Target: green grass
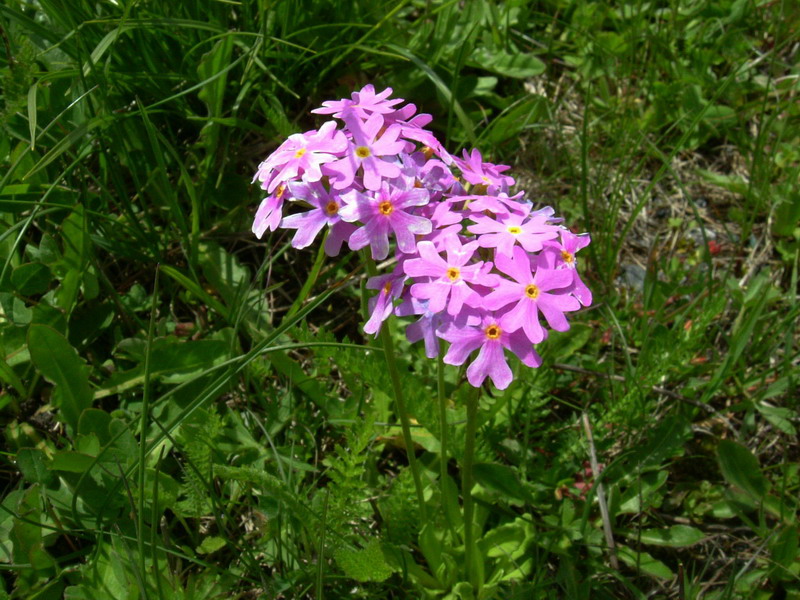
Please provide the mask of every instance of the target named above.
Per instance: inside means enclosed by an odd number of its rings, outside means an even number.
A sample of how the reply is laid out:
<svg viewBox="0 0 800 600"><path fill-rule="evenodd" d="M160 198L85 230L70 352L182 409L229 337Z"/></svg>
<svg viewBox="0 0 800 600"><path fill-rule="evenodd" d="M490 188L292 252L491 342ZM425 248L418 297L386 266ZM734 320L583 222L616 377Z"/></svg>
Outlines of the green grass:
<svg viewBox="0 0 800 600"><path fill-rule="evenodd" d="M800 201L799 9L794 2L720 1L610 4L575 2L338 2L270 3L193 0L171 3L9 0L0 6L0 360L0 415L5 436L0 544L1 598L472 598L463 566L458 495L468 393L454 369L444 374L449 462L442 470L436 364L407 342L398 324L392 332L427 496L421 512L381 350L361 333L359 260L347 255L318 264L315 250L295 251L280 231L259 242L248 231L260 192L248 183L258 163L287 136L315 125L309 109L372 81L432 114L438 134L451 151L474 147L512 171L532 198L550 205L593 240L581 265L596 304L575 317L570 332L552 335L542 347L543 368L524 371L507 391L484 390L478 413L475 503L482 598L800 598L798 538L798 284ZM609 551L598 500L601 483L616 550ZM585 413L602 475L591 472Z"/></svg>

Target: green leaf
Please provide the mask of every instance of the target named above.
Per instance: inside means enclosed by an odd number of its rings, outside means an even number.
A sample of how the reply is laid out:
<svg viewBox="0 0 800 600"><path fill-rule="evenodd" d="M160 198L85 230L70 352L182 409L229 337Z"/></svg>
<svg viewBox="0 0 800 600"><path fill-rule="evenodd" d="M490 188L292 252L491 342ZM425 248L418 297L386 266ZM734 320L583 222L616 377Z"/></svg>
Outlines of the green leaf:
<svg viewBox="0 0 800 600"><path fill-rule="evenodd" d="M234 36L228 35L219 40L210 51L202 56L197 68L197 74L202 80L202 87L198 95L201 100L207 105L209 116L221 116L223 109L224 92L226 88L227 74L226 68L230 63L230 59L233 48Z"/></svg>
<svg viewBox="0 0 800 600"><path fill-rule="evenodd" d="M637 552L625 546L617 546L616 550L619 558L629 566L652 576L665 579L671 579L674 575L667 565L656 559L646 552Z"/></svg>
<svg viewBox="0 0 800 600"><path fill-rule="evenodd" d="M629 535L630 539L639 538L642 543L659 546L675 547L677 548L689 546L697 543L705 537L703 532L693 527L685 525L676 525L663 529L647 529L640 532L632 531Z"/></svg>
<svg viewBox="0 0 800 600"><path fill-rule="evenodd" d="M44 293L48 288L52 279L52 274L49 268L41 263L36 262L22 264L15 268L11 275L11 282L20 295L27 296Z"/></svg>
<svg viewBox="0 0 800 600"><path fill-rule="evenodd" d="M200 545L196 548L197 554L211 554L224 547L227 543L224 538L217 536L211 536L204 538Z"/></svg>
<svg viewBox="0 0 800 600"><path fill-rule="evenodd" d="M498 492L507 500L514 500L522 502L533 502L528 490L522 484L519 479L515 470L508 466L492 463L475 463L473 471L475 480L483 486L491 490Z"/></svg>
<svg viewBox="0 0 800 600"><path fill-rule="evenodd" d="M47 461L44 452L36 448L21 448L17 454L17 465L24 478L33 483L40 483L45 485L51 482L53 478L53 474L48 470Z"/></svg>
<svg viewBox="0 0 800 600"><path fill-rule="evenodd" d="M533 54L527 53L517 53L511 54L501 50L491 50L485 47L476 49L471 58L470 65L479 68L487 70L504 76L522 79L536 76L542 74L545 70L545 64Z"/></svg>
<svg viewBox="0 0 800 600"><path fill-rule="evenodd" d="M791 578L791 572L789 571L793 564L800 560L800 554L798 554L798 532L796 526L793 525L789 526L785 526L779 534L774 539L770 545L770 550L772 558L776 565L776 570L783 568L783 576Z"/></svg>
<svg viewBox="0 0 800 600"><path fill-rule="evenodd" d="M722 440L717 449L718 459L722 473L728 483L742 490L757 500L763 499L771 486L762 473L757 459L747 448L729 440Z"/></svg>
<svg viewBox="0 0 800 600"><path fill-rule="evenodd" d="M56 453L53 457L51 469L55 471L61 471L78 473L82 473L90 469L96 462L94 457L84 453L67 450L63 450Z"/></svg>
<svg viewBox="0 0 800 600"><path fill-rule="evenodd" d="M796 429L790 420L797 416L796 411L786 407L772 406L762 403L756 403L756 408L764 417L769 423L784 433L793 437L797 435Z"/></svg>
<svg viewBox="0 0 800 600"><path fill-rule="evenodd" d="M83 410L90 407L92 402L92 393L89 385L86 367L75 350L60 333L46 325L32 324L29 329L27 340L32 362L46 379L56 385L56 392L53 398L53 404L60 409L64 419L73 429L77 428L79 418Z"/></svg>

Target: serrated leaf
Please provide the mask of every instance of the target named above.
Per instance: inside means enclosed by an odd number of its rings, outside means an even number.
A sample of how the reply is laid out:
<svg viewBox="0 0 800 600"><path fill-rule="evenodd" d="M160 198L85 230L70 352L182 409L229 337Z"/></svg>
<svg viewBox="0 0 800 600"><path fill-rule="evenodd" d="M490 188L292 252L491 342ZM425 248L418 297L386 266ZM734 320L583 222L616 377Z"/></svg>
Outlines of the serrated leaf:
<svg viewBox="0 0 800 600"><path fill-rule="evenodd" d="M53 398L53 404L60 409L64 420L76 430L82 410L91 407L93 396L89 385L87 371L85 365L75 350L63 336L51 327L44 325L32 324L29 329L27 339L32 362L46 379L56 385L56 393Z"/></svg>
<svg viewBox="0 0 800 600"><path fill-rule="evenodd" d="M717 450L718 459L722 473L728 483L742 490L753 498L758 500L763 499L770 487L768 480L762 473L757 459L748 449L741 445L728 440L722 440L719 444Z"/></svg>
<svg viewBox="0 0 800 600"><path fill-rule="evenodd" d="M378 540L374 539L369 541L363 549L356 549L340 548L334 552L334 557L338 565L344 572L346 576L360 582L380 582L386 580L394 572L387 563Z"/></svg>

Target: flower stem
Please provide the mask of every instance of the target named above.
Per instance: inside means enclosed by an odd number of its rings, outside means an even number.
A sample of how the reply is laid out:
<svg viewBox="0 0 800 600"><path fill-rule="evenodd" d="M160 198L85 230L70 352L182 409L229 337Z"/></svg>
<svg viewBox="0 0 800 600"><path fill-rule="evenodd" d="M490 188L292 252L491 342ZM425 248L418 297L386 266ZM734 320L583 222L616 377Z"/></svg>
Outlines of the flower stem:
<svg viewBox="0 0 800 600"><path fill-rule="evenodd" d="M398 414L400 418L408 459L415 485L420 515L420 521L423 525L426 521L426 515L422 482L418 463L416 459L413 440L411 434L410 421L405 403L395 357L392 339L386 323L384 323L380 333L381 340L383 344L385 357L391 380Z"/></svg>
<svg viewBox="0 0 800 600"><path fill-rule="evenodd" d="M437 359L437 392L439 408L440 434L440 479L441 499L442 507L445 513L445 520L449 527L454 540L457 539L455 529L448 513L448 507L450 504L448 481L448 455L447 448L448 444L447 419L447 399L445 393L444 370L443 354L440 341L440 350ZM457 503L457 498L455 498L453 503Z"/></svg>
<svg viewBox="0 0 800 600"><path fill-rule="evenodd" d="M477 590L478 571L474 566L477 549L474 534L474 505L471 492L474 485L473 472L478 402L481 388L477 387L474 394L468 394L466 407L467 409L464 454L462 464L462 486L465 554L465 567L467 575L470 581Z"/></svg>
<svg viewBox="0 0 800 600"><path fill-rule="evenodd" d="M400 421L409 464L414 482L419 506L420 524L426 523L426 512L422 482L419 466L416 459L413 440L411 433L410 421L403 394L402 387L395 357L394 347L387 321L382 324L380 331L380 337L383 345L385 358L393 389L395 404ZM377 268L374 262L369 256L364 256L369 276L377 276Z"/></svg>

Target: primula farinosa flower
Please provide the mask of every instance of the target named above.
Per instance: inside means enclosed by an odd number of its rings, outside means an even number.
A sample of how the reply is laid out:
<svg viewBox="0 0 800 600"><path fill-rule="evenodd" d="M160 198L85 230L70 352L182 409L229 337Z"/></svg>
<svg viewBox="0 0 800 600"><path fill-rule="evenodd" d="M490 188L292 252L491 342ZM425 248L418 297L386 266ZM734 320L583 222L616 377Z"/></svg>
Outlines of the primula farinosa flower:
<svg viewBox="0 0 800 600"><path fill-rule="evenodd" d="M341 196L348 203L340 209L340 215L343 220L350 222L361 221L364 225L355 231L349 239L349 245L352 250L357 250L370 245L373 260L383 260L389 255L389 232L395 233L398 249L405 253L412 253L416 251L415 235L424 235L431 232L432 227L430 219L414 215L410 209L427 204L429 197L428 191L420 188L413 188L409 190L399 189L385 181L379 191L366 194L353 190Z"/></svg>
<svg viewBox="0 0 800 600"><path fill-rule="evenodd" d="M370 84L343 100L327 101L313 113L334 117L317 129L291 136L260 164L254 178L268 194L259 205L251 230L259 237L278 228L293 230L292 247L308 248L328 226L324 250L330 257L339 254L345 242L351 251L368 247L373 260L383 260L394 254L393 272L370 278L366 287L377 292L368 302L369 313L363 331L374 336L390 315L418 318L405 329L410 342L423 341L429 359L445 351L444 362L459 366L473 359L465 371L470 385L480 386L488 377L497 388L505 389L513 378L506 351L516 355L526 366L537 367L542 362L534 347L547 337L549 329L564 331L570 327L566 314L591 304L593 296L578 274L576 253L589 244L589 236L572 234L549 207L536 209L522 191L512 194L514 179L505 173L510 167L486 162L477 148L458 157L450 155L428 127L433 117L417 111L416 105L391 97L391 87L379 92ZM287 200L290 214L283 215Z"/></svg>
<svg viewBox="0 0 800 600"><path fill-rule="evenodd" d="M392 92L392 88L388 88L377 94L372 84L368 84L359 91L351 93L351 100L345 99L334 101L324 101L322 107L310 111L317 114L331 114L335 117L341 118L347 110L355 112L360 118L365 119L376 113L387 114L395 111L394 106L401 103L404 99L388 99Z"/></svg>
<svg viewBox="0 0 800 600"><path fill-rule="evenodd" d="M569 325L564 313L580 309L580 304L566 289L572 282L572 274L567 270L558 270L539 268L531 273L531 262L526 252L522 248L516 247L512 257L500 254L496 256L496 266L498 270L512 278L513 282L502 278L495 288L484 300L484 306L491 310L499 310L511 305L514 306L499 319L500 327L511 332L522 329L529 340L534 344L542 341L546 334L539 321L538 313L541 311L550 327L558 331L567 331Z"/></svg>
<svg viewBox="0 0 800 600"><path fill-rule="evenodd" d="M397 156L404 148L404 143L397 140L401 130L398 125L392 125L384 130L384 118L375 112L366 122L362 122L355 114L346 112L344 118L353 137L353 141L349 143L344 157L323 166L323 172L331 178L333 189L342 190L352 185L358 168L363 169L363 184L369 190L379 190L382 179L400 176L400 170L397 165L382 158Z"/></svg>
<svg viewBox="0 0 800 600"><path fill-rule="evenodd" d="M577 235L563 228L560 234L561 242L553 240L545 243L540 259L547 268L562 269L571 272L573 279L569 289L583 306L590 306L592 302L592 293L579 276L577 269L577 260L575 254L590 243L590 238L588 234Z"/></svg>
<svg viewBox="0 0 800 600"><path fill-rule="evenodd" d="M260 165L256 177L264 183L267 191L271 193L279 184L289 181L302 172L304 181L309 182L316 182L322 178L321 165L337 160L348 147L347 139L342 131L336 131L336 122L328 121L317 131L291 135L269 158ZM273 173L268 181L262 178L262 173Z"/></svg>
<svg viewBox="0 0 800 600"><path fill-rule="evenodd" d="M393 301L401 296L405 277L404 277L401 271L397 270L389 274L374 277L369 279L366 287L369 289L378 290L378 294L370 299L368 305L370 316L364 327L364 331L369 334L373 334L377 335L383 322L389 317L393 310Z"/></svg>
<svg viewBox="0 0 800 600"><path fill-rule="evenodd" d="M518 357L524 365L535 367L541 366L541 358L522 332L510 332L503 329L495 315L491 313L485 313L478 324L461 327L451 326L440 336L451 344L443 360L447 364L462 365L473 351L480 348L478 355L467 369L467 378L470 384L479 387L488 375L497 389L505 389L514 378L505 356L504 349L508 349Z"/></svg>
<svg viewBox="0 0 800 600"><path fill-rule="evenodd" d="M499 278L485 274L483 260L472 264L466 264L471 261L477 247L477 241L462 245L457 236L451 236L442 241L448 259L442 258L431 241L418 242L417 248L420 258L409 259L404 262L405 273L412 277L426 277L431 279L426 282L414 283L411 287L411 296L421 300L428 300L428 310L433 313L438 313L446 309L448 314L455 316L461 312L464 303L474 307L480 307L481 299L468 283L478 283L491 286Z"/></svg>
<svg viewBox="0 0 800 600"><path fill-rule="evenodd" d="M514 185L515 181L512 177L500 174L511 167L504 165L497 165L482 162L482 155L477 149L473 149L470 155L465 149L462 159L454 157L455 163L462 172L463 178L472 185L481 185L497 189Z"/></svg>
<svg viewBox="0 0 800 600"><path fill-rule="evenodd" d="M262 201L256 213L252 227L252 232L260 239L267 229L274 231L280 223L282 215L282 209L286 194L286 185L280 185L273 193Z"/></svg>
<svg viewBox="0 0 800 600"><path fill-rule="evenodd" d="M351 224L343 221L339 215L340 199L330 194L320 182L307 183L289 183L289 189L293 199L305 201L312 206L311 210L287 216L281 221L280 226L287 229L297 229L296 233L292 240L292 246L296 248L304 248L310 245L324 226L328 225L330 231L325 243L325 251L327 255L332 256L338 255L343 242L347 240L356 228Z"/></svg>
<svg viewBox="0 0 800 600"><path fill-rule="evenodd" d="M545 241L556 238L560 230L559 226L549 224L550 218L547 213L529 213L527 211L521 214L511 213L504 215L498 215L494 218L486 215L475 215L471 218L476 222L468 227L468 231L479 235L479 243L482 248L496 248L499 254L511 255L513 246L518 244L528 252L539 252L542 248Z"/></svg>

